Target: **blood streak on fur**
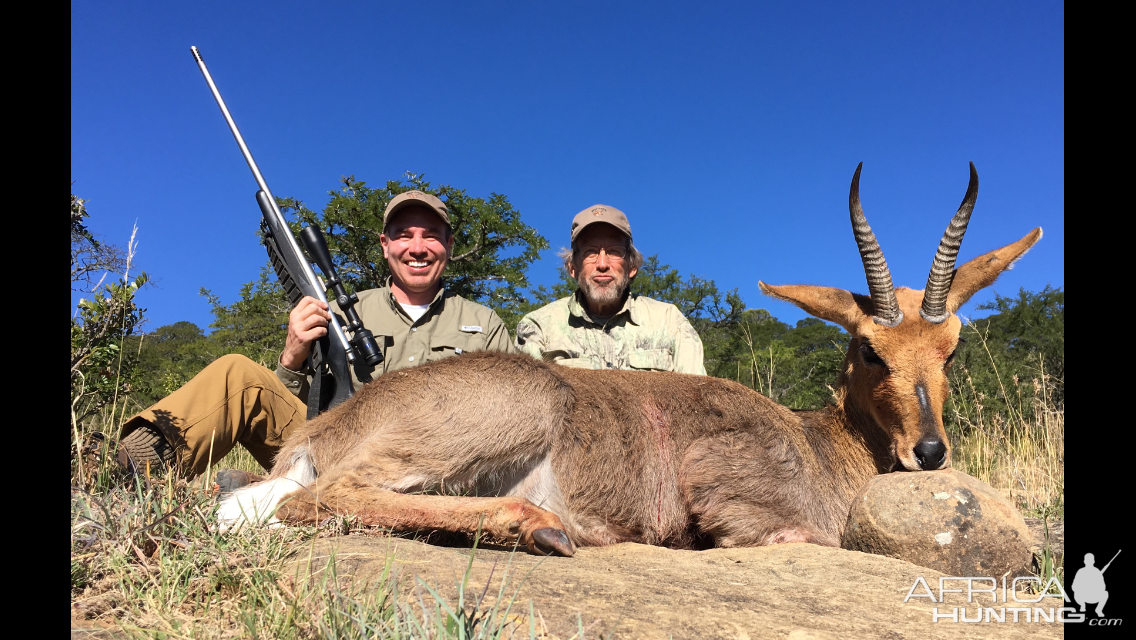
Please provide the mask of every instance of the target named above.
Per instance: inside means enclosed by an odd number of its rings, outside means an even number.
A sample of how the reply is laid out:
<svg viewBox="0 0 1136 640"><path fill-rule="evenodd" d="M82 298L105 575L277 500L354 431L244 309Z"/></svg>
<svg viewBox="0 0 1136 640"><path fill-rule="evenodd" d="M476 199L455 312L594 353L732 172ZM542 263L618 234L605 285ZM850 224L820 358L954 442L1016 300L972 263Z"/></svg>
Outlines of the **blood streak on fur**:
<svg viewBox="0 0 1136 640"><path fill-rule="evenodd" d="M653 399L648 399L643 406L643 413L655 438L661 463L657 480L657 504L655 529L660 540L666 539L667 529L663 522L664 496L666 487L673 484L673 471L672 444L669 436L666 413L655 404Z"/></svg>

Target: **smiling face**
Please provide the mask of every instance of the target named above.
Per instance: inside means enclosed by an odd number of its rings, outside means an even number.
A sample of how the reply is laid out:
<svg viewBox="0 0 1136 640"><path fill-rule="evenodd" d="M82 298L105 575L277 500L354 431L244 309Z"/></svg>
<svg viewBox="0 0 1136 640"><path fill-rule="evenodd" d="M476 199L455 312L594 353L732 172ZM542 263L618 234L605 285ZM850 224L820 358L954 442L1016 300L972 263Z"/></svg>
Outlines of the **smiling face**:
<svg viewBox="0 0 1136 640"><path fill-rule="evenodd" d="M629 253L630 245L628 237L610 224L591 224L579 234L569 272L577 282L584 297L589 312L598 316L610 316L617 311L630 285L630 281L637 273L637 268L629 268Z"/></svg>
<svg viewBox="0 0 1136 640"><path fill-rule="evenodd" d="M453 239L448 227L438 215L426 207L414 206L400 209L389 222L380 240L392 277L392 291L399 302L406 304L427 304L432 301L440 286L440 281L448 261Z"/></svg>

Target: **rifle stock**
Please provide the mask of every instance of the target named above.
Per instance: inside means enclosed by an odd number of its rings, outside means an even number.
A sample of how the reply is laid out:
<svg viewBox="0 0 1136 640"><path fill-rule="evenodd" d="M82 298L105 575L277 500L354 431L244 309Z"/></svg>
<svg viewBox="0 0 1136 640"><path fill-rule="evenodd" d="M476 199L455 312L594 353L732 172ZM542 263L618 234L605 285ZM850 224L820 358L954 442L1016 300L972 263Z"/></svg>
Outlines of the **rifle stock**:
<svg viewBox="0 0 1136 640"><path fill-rule="evenodd" d="M351 365L355 365L357 375L364 382L369 380L369 371L384 359L371 333L365 329L353 305L357 300L354 294L347 294L338 277L318 226L303 229L310 253L319 253L315 258L337 295L336 301L348 319L353 338L349 340L339 320L333 315L329 323L327 335L314 342L309 360L313 381L309 392L307 418L312 418L328 408L334 407L353 395L353 386L350 374ZM259 187L255 196L263 217L261 226L268 255L279 280L293 306L307 295L327 304L326 287L315 274L311 262L302 252L216 86L197 48L191 46L191 51Z"/></svg>

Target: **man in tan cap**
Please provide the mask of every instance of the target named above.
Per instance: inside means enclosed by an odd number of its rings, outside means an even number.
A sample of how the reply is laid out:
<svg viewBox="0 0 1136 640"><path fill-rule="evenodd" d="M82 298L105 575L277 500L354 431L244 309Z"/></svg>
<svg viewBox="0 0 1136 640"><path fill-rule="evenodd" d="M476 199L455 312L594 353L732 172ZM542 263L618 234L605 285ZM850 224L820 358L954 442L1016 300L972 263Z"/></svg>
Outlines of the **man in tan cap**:
<svg viewBox="0 0 1136 640"><path fill-rule="evenodd" d="M275 373L241 355L229 355L219 358L178 390L128 421L122 429L120 461L137 467L148 461L174 465L187 477L204 472L210 460L215 464L238 443L246 447L265 469L270 469L275 455L289 435L304 423L311 373L306 362L314 340L326 335L330 316L339 309L305 296L290 313L286 341ZM384 211L381 242L391 275L385 287L359 292L356 308L366 327L372 331L385 358L374 376L475 350L514 351L507 329L494 311L445 290L442 280L453 243L448 209L438 197L419 191L406 191L393 198ZM356 390L361 383L353 370L352 375Z"/></svg>
<svg viewBox="0 0 1136 640"><path fill-rule="evenodd" d="M578 213L573 220L571 230L571 249L560 252L565 268L579 285L575 294L552 303L525 316L516 327L517 349L541 360L578 368L655 370L705 375L702 344L696 332L675 305L629 294L631 283L643 261L643 255L634 247L630 225L622 211L606 205L595 205Z"/></svg>

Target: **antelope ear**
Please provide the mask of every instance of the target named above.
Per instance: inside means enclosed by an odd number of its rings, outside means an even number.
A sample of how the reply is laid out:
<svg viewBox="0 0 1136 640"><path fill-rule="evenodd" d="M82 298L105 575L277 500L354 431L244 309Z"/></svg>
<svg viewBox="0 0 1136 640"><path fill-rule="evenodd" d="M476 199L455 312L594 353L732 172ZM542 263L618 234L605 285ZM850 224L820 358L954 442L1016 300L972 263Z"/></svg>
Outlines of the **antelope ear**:
<svg viewBox="0 0 1136 640"><path fill-rule="evenodd" d="M947 301L947 309L952 314L976 293L980 290L992 284L1003 271L1010 269L1012 264L1028 251L1042 236L1042 229L1038 227L1016 242L973 259L961 266L955 271Z"/></svg>
<svg viewBox="0 0 1136 640"><path fill-rule="evenodd" d="M855 295L848 291L842 289L810 285L769 285L759 280L759 286L764 294L792 303L814 316L838 324L854 335L858 326L874 312L870 297Z"/></svg>

